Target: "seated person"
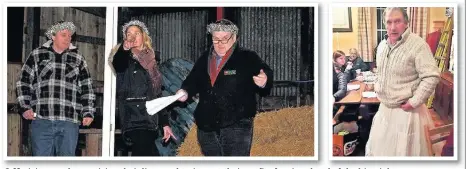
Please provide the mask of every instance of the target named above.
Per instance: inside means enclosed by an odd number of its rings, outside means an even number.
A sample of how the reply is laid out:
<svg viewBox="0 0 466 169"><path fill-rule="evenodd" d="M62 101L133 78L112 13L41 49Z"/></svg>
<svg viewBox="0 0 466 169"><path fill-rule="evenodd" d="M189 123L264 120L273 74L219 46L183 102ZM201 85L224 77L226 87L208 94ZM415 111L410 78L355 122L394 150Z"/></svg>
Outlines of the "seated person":
<svg viewBox="0 0 466 169"><path fill-rule="evenodd" d="M358 106L360 106L356 104L352 104L350 105L345 105L345 109L340 113L334 117L334 121L338 122L339 123L334 126L334 134L337 134L342 131L346 131L349 133L355 133L359 131L358 122L357 124L358 118L357 114L358 112Z"/></svg>
<svg viewBox="0 0 466 169"><path fill-rule="evenodd" d="M341 132L354 133L358 132L359 128L355 120L351 122L343 122L336 125L333 130L333 134L339 134Z"/></svg>
<svg viewBox="0 0 466 169"><path fill-rule="evenodd" d="M343 71L343 67L346 63L345 56L344 52L338 50L333 53L333 99L334 101L338 101L345 97L347 92L348 74ZM333 113L334 117L337 112L340 106L334 106Z"/></svg>
<svg viewBox="0 0 466 169"><path fill-rule="evenodd" d="M360 72L368 71L370 70L369 66L366 64L360 56L357 50L358 49L352 48L349 51L349 56L345 59L347 59L346 66L346 70L349 74L350 80L355 79L357 75L356 72L356 70L360 69L362 71Z"/></svg>

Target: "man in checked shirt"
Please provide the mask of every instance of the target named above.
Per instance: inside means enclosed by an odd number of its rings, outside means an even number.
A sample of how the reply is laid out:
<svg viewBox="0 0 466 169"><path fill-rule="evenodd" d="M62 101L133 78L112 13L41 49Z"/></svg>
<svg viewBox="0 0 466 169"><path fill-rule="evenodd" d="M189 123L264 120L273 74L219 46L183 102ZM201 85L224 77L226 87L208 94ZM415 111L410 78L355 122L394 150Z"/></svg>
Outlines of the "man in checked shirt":
<svg viewBox="0 0 466 169"><path fill-rule="evenodd" d="M32 120L31 126L32 132L31 136L33 156L74 156L78 138L80 123L84 126L90 125L93 120L95 109L94 105L95 101L95 96L92 86L92 80L88 71L86 62L83 56L79 54L76 47L71 44L71 36L75 33L76 27L72 22L59 22L48 29L46 35L49 40L40 47L31 52L22 68L19 80L16 85L17 89L20 112L25 119Z"/></svg>

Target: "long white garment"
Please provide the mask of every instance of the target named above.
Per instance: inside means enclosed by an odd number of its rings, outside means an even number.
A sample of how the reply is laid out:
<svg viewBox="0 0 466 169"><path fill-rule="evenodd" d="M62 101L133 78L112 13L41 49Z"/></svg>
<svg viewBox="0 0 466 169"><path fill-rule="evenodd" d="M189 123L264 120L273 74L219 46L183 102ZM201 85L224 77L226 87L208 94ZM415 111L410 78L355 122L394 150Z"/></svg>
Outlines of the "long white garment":
<svg viewBox="0 0 466 169"><path fill-rule="evenodd" d="M427 156L428 154L427 143L424 134L424 126L428 125L430 129L434 125L427 107L423 104L417 108L409 112L404 111L400 108L387 108L384 104L380 104L379 110L373 119L372 125L368 141L366 145L366 156Z"/></svg>

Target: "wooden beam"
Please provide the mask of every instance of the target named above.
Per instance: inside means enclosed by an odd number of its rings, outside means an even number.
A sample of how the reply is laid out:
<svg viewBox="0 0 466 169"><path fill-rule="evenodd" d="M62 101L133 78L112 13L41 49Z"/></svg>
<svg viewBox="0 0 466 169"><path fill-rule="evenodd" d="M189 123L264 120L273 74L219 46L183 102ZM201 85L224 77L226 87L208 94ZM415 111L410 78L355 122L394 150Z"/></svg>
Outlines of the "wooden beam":
<svg viewBox="0 0 466 169"><path fill-rule="evenodd" d="M102 134L102 130L101 129L97 129L92 128L88 129L79 129L79 133L82 134Z"/></svg>
<svg viewBox="0 0 466 169"><path fill-rule="evenodd" d="M20 156L21 150L21 133L22 129L21 116L18 114L8 114L7 119L8 117L7 126L7 130L8 134L7 141L8 146L7 151L7 155L10 156Z"/></svg>
<svg viewBox="0 0 466 169"><path fill-rule="evenodd" d="M7 103L7 110L8 114L12 113L13 114L18 114L18 104L16 103Z"/></svg>
<svg viewBox="0 0 466 169"><path fill-rule="evenodd" d="M83 154L86 154L83 156L101 156L102 142L102 130L100 129L80 129L79 133L81 134L85 134L86 140L85 145L86 143L86 146Z"/></svg>
<svg viewBox="0 0 466 169"><path fill-rule="evenodd" d="M224 18L224 7L217 7L217 20L219 20L223 18Z"/></svg>
<svg viewBox="0 0 466 169"><path fill-rule="evenodd" d="M92 14L99 17L104 18L106 17L106 8L104 7L72 7L72 8L88 13Z"/></svg>
<svg viewBox="0 0 466 169"><path fill-rule="evenodd" d="M76 34L75 37L75 41L80 42L93 44L100 45L105 45L105 40L104 38L94 37L82 35ZM45 29L41 29L40 31L40 35L44 36L46 31Z"/></svg>
<svg viewBox="0 0 466 169"><path fill-rule="evenodd" d="M29 54L33 49L38 47L39 43L39 32L36 30L40 29L40 7L28 7L30 8L25 8L26 10L26 19L25 28L24 32L26 37L24 45L24 50L25 52L23 56L24 56L22 60L23 64L27 58Z"/></svg>

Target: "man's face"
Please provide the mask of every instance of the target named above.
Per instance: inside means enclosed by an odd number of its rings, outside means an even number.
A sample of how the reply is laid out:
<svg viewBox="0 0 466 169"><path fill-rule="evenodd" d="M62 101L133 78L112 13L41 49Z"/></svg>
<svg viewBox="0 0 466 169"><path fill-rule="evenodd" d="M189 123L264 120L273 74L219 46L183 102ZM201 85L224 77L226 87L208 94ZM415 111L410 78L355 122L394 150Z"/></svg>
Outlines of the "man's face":
<svg viewBox="0 0 466 169"><path fill-rule="evenodd" d="M407 22L404 18L402 12L398 10L392 10L388 12L387 13L385 17L386 27L388 35L388 39L389 43L394 44L401 36L407 28L408 26Z"/></svg>
<svg viewBox="0 0 466 169"><path fill-rule="evenodd" d="M69 48L71 41L71 37L72 35L70 31L66 29L58 32L53 36L52 37L53 42L58 49L60 50L64 50Z"/></svg>
<svg viewBox="0 0 466 169"><path fill-rule="evenodd" d="M215 52L219 55L223 57L226 53L233 45L236 41L236 37L230 32L226 32L220 31L218 32L213 32L212 35L212 39L214 47Z"/></svg>

